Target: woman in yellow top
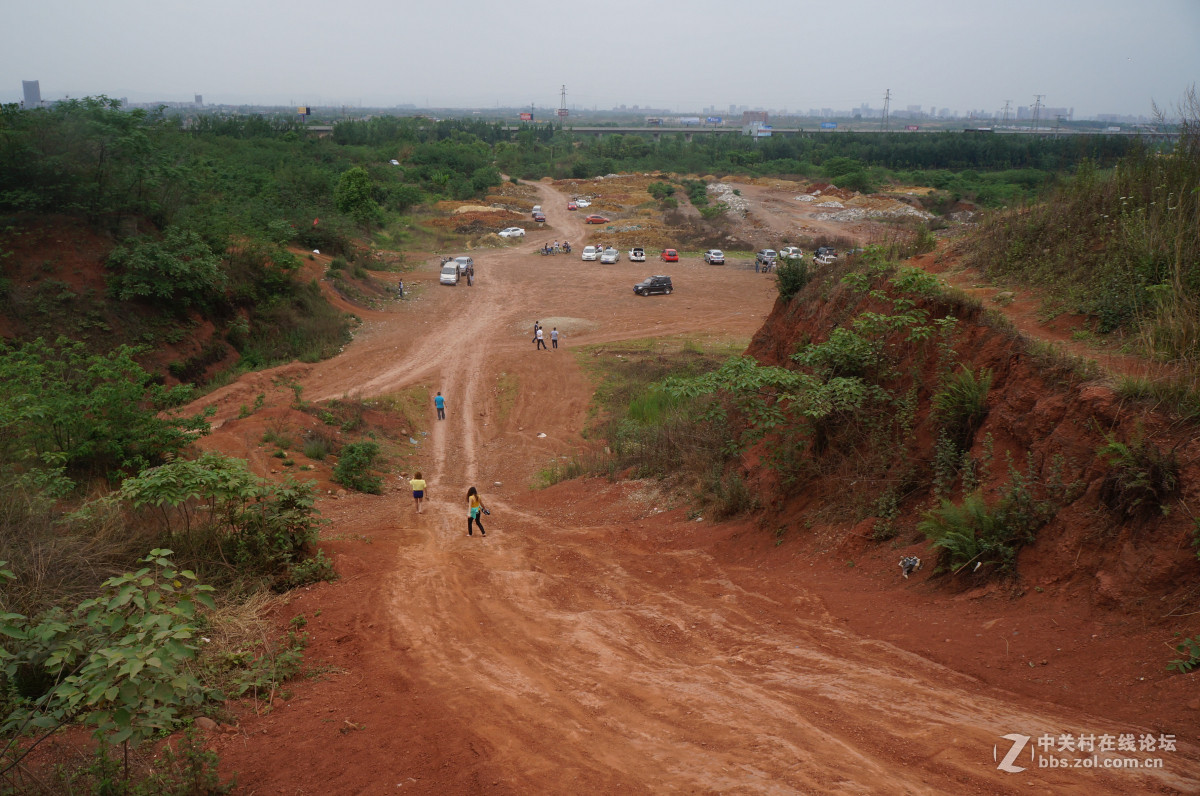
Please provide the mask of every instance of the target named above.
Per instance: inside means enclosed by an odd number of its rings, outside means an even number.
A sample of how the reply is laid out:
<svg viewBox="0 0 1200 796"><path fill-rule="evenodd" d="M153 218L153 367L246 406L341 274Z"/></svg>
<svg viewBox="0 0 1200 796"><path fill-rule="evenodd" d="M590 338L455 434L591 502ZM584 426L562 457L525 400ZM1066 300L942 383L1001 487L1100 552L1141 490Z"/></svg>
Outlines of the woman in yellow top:
<svg viewBox="0 0 1200 796"><path fill-rule="evenodd" d="M473 535L472 530L472 521L476 524L481 532L481 536L486 536L486 533L481 523L480 518L481 513L490 513L483 504L476 488L473 486L469 488L467 495L469 513L468 515L467 530L468 536Z"/></svg>
<svg viewBox="0 0 1200 796"><path fill-rule="evenodd" d="M410 481L410 485L412 492L417 513L421 514L421 504L422 500L425 495L426 483L422 478L422 474L418 471Z"/></svg>

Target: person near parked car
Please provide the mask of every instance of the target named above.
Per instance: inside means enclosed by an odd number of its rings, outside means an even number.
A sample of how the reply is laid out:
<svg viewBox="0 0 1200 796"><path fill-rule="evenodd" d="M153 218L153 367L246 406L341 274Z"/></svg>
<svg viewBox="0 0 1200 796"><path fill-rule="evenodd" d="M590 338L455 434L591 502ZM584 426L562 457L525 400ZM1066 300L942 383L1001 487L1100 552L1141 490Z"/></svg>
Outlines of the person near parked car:
<svg viewBox="0 0 1200 796"><path fill-rule="evenodd" d="M543 331L539 325L535 333L535 339L536 345L535 350L548 350L545 343Z"/></svg>
<svg viewBox="0 0 1200 796"><path fill-rule="evenodd" d="M445 420L445 400L439 390L436 395L434 401L437 412L438 420Z"/></svg>
<svg viewBox="0 0 1200 796"><path fill-rule="evenodd" d="M551 339L553 349L558 349L558 344L559 334L556 327L553 327L551 333Z"/></svg>
<svg viewBox="0 0 1200 796"><path fill-rule="evenodd" d="M467 493L468 510L467 535L472 536L472 521L479 529L482 536L486 536L485 530L481 523L480 518L480 514L490 514L483 503L475 486L471 486Z"/></svg>
<svg viewBox="0 0 1200 796"><path fill-rule="evenodd" d="M421 508L421 504L425 494L427 485L420 471L414 473L414 478L410 480L410 486L414 500L416 511L418 514L422 513Z"/></svg>
<svg viewBox="0 0 1200 796"><path fill-rule="evenodd" d="M536 344L538 339L538 334L540 330L540 321L535 321L533 329L533 335L531 341Z"/></svg>

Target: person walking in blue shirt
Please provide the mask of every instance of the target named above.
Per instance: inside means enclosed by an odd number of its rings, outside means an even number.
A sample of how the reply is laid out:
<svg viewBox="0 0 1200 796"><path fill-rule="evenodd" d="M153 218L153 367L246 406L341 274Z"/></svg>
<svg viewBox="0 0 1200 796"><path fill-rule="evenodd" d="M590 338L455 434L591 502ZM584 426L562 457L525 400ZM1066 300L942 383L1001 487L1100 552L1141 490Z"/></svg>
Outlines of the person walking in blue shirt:
<svg viewBox="0 0 1200 796"><path fill-rule="evenodd" d="M434 401L437 410L438 420L445 420L445 400L439 390L436 395Z"/></svg>

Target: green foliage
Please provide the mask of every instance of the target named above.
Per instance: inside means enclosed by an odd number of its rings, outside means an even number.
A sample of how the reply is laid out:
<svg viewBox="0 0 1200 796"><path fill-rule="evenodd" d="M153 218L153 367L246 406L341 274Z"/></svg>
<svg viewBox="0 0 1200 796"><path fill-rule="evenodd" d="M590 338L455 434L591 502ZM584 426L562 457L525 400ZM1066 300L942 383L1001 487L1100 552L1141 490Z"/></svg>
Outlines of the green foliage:
<svg viewBox="0 0 1200 796"><path fill-rule="evenodd" d="M170 729L183 711L203 703L206 695L186 664L196 656L197 604L212 608L211 587L199 585L193 572L174 568L170 550L156 548L142 561L149 566L105 581L101 595L81 602L70 612L54 611L35 619L16 614L0 614L0 633L16 647L0 646L0 663L6 684L35 683L43 687L19 693L0 727L4 733L49 732L80 717L95 727L95 735L116 743L138 744L157 732Z"/></svg>
<svg viewBox="0 0 1200 796"><path fill-rule="evenodd" d="M1102 484L1100 496L1110 508L1125 517L1134 517L1157 513L1166 514L1169 509L1166 502L1179 490L1179 465L1173 451L1165 453L1138 432L1127 442L1120 442L1114 434L1106 433L1105 444L1096 451L1109 468Z"/></svg>
<svg viewBox="0 0 1200 796"><path fill-rule="evenodd" d="M370 176L366 169L361 167L354 167L343 173L339 179L334 194L334 198L337 209L353 218L355 222L369 230L371 226L381 224L383 220L383 213L374 196L374 190Z"/></svg>
<svg viewBox="0 0 1200 796"><path fill-rule="evenodd" d="M1182 674L1190 672L1200 665L1200 637L1182 639L1181 643L1175 646L1175 650L1183 657L1171 661L1167 666L1168 671L1175 671Z"/></svg>
<svg viewBox="0 0 1200 796"><path fill-rule="evenodd" d="M119 470L136 471L184 449L199 434L208 433L207 414L180 418L169 411L191 399L191 389L183 386L167 389L160 385L133 360L136 350L123 345L106 355L89 354L82 344L59 339L53 347L40 340L17 347L0 346L0 462L18 462L30 468L65 467L70 471L109 474Z"/></svg>
<svg viewBox="0 0 1200 796"><path fill-rule="evenodd" d="M958 372L945 380L943 386L932 398L933 415L940 425L942 433L961 451L968 450L976 433L987 416L987 398L993 379L991 369L981 368L976 374L963 365Z"/></svg>
<svg viewBox="0 0 1200 796"><path fill-rule="evenodd" d="M313 486L288 480L279 485L251 474L245 461L207 451L194 461L176 460L123 481L118 497L136 509L151 508L161 516L167 536L194 545L206 537L215 536L223 558L244 571L275 576L282 585L297 580L294 571L299 567L312 567L304 562L316 539L321 521L315 516Z"/></svg>
<svg viewBox="0 0 1200 796"><path fill-rule="evenodd" d="M785 301L789 301L807 285L811 278L811 274L805 261L801 258L783 258L777 263L775 278L780 297Z"/></svg>
<svg viewBox="0 0 1200 796"><path fill-rule="evenodd" d="M879 343L866 339L855 332L839 326L831 331L827 340L819 344L811 344L791 358L798 363L812 369L816 374L824 378L840 377L859 377L867 375L879 364Z"/></svg>
<svg viewBox="0 0 1200 796"><path fill-rule="evenodd" d="M346 444L339 453L339 459L333 470L332 480L349 488L372 494L380 494L382 490L382 478L369 472L373 468L381 450L378 443L369 441Z"/></svg>
<svg viewBox="0 0 1200 796"><path fill-rule="evenodd" d="M161 241L146 236L112 250L107 264L115 273L109 282L114 297L124 301L143 299L169 306L191 306L209 303L221 296L227 280L220 259L197 232L173 226L167 229Z"/></svg>
<svg viewBox="0 0 1200 796"><path fill-rule="evenodd" d="M652 197L660 202L674 195L676 191L676 186L670 183L660 182L653 182L648 185L646 190Z"/></svg>
<svg viewBox="0 0 1200 796"><path fill-rule="evenodd" d="M167 742L146 772L130 771L127 755L123 761L112 754L110 744L103 738L98 744L92 764L80 770L70 771L60 768L54 773L71 794L94 794L98 796L217 796L230 793L236 782L222 783L217 768L218 759L216 753L204 749L205 738L193 727L187 727L175 744Z"/></svg>

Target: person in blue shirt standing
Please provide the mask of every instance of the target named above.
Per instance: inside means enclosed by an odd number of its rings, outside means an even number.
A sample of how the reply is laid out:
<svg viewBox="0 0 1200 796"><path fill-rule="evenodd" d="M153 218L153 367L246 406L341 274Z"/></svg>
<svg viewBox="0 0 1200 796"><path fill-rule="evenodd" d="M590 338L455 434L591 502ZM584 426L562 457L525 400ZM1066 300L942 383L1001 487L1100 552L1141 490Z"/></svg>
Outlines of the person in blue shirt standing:
<svg viewBox="0 0 1200 796"><path fill-rule="evenodd" d="M437 410L438 420L445 420L445 400L439 390L436 395L434 401Z"/></svg>

